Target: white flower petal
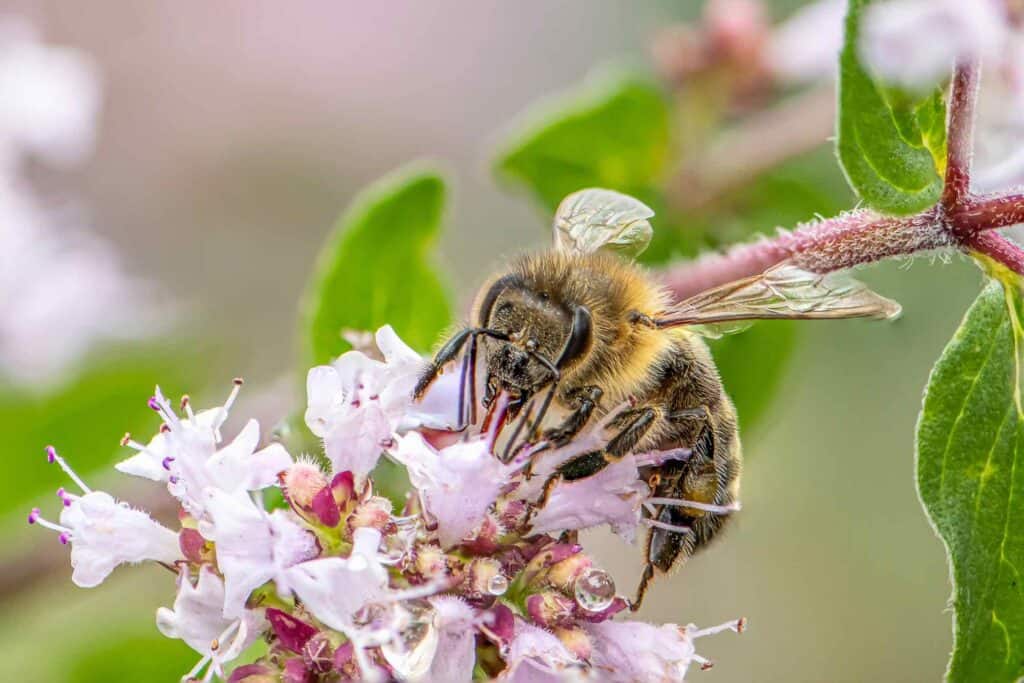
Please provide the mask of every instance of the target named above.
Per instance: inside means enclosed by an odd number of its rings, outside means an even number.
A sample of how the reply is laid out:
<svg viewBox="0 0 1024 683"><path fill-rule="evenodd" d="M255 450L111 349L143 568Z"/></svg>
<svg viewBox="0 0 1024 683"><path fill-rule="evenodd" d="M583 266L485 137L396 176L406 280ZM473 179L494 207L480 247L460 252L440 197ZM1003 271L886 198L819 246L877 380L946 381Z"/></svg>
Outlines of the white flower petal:
<svg viewBox="0 0 1024 683"><path fill-rule="evenodd" d="M146 560L173 562L181 557L177 534L156 522L147 514L116 501L107 492L93 491L74 500L61 511L60 523L71 530L71 560L74 583L82 587L93 587L102 582L117 565L127 562L140 562Z"/></svg>
<svg viewBox="0 0 1024 683"><path fill-rule="evenodd" d="M253 590L273 579L282 595L290 593L285 573L288 568L316 555L317 551L315 540L311 533L290 518L289 513L280 510L270 514L256 506L247 493L231 494L216 488L207 488L206 493L206 507L212 521L211 525L200 527L204 534L215 542L218 566L225 577L227 588L224 610L225 617L237 617L243 614L246 601Z"/></svg>

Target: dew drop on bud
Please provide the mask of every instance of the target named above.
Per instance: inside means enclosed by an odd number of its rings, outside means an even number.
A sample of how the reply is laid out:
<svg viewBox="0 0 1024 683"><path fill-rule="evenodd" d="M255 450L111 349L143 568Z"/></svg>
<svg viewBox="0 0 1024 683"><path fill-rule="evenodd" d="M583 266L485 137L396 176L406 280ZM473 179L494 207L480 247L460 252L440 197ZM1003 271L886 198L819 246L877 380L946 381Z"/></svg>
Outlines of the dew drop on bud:
<svg viewBox="0 0 1024 683"><path fill-rule="evenodd" d="M574 587L575 600L579 606L588 611L599 612L610 606L615 597L616 589L613 579L607 572L596 568L589 568L576 579Z"/></svg>
<svg viewBox="0 0 1024 683"><path fill-rule="evenodd" d="M503 595L508 590L508 579L503 574L499 573L490 578L487 583L487 592L495 596Z"/></svg>

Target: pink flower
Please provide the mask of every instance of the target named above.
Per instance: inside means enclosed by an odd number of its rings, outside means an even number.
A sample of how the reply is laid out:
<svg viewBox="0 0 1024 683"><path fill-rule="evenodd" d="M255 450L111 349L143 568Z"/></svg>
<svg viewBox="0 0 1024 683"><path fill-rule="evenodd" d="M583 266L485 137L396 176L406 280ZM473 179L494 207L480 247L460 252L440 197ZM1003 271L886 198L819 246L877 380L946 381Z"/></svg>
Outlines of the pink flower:
<svg viewBox="0 0 1024 683"><path fill-rule="evenodd" d="M607 523L613 531L631 542L635 535L635 530L641 519L641 508L648 491L647 485L640 480L635 459L631 454L616 462L610 463L594 475L575 481L558 483L551 492L545 505L537 511L531 521L531 532L536 533L553 533L565 530L584 529Z"/></svg>
<svg viewBox="0 0 1024 683"><path fill-rule="evenodd" d="M505 648L502 654L508 666L496 680L508 683L540 683L548 681L552 683L582 679L583 674L582 663L562 643L558 638L548 631L531 625L520 619L516 619L514 636Z"/></svg>
<svg viewBox="0 0 1024 683"><path fill-rule="evenodd" d="M36 508L29 514L29 522L59 532L61 543L71 543L72 580L80 587L96 587L120 564L146 561L173 562L181 557L177 534L154 521L148 514L117 501L106 492L90 490L52 447L47 447L48 461L58 464L83 491L82 495L71 494L62 488L57 491L64 504L58 523L47 521Z"/></svg>
<svg viewBox="0 0 1024 683"><path fill-rule="evenodd" d="M262 614L247 610L236 618L227 618L223 616L225 593L224 583L208 565L200 568L197 582L193 585L189 577L187 568L183 567L179 571L178 592L173 609L162 607L157 610L156 620L158 629L164 636L180 639L202 655L202 659L185 678L196 677L207 663L212 663L203 679L208 681L214 674L223 677L222 665L234 659L258 637Z"/></svg>
<svg viewBox="0 0 1024 683"><path fill-rule="evenodd" d="M488 511L516 468L502 464L490 451L488 442L483 439L460 442L439 451L427 443L421 434L412 432L399 439L392 456L407 468L413 486L417 489L426 510L436 521L438 528L437 532L442 547L447 548L456 545L468 536L484 519Z"/></svg>
<svg viewBox="0 0 1024 683"><path fill-rule="evenodd" d="M585 626L593 645L591 660L594 667L602 672L603 680L616 681L661 681L668 683L684 680L689 664L696 662L703 667L710 667L710 662L695 653L693 641L697 638L729 630L741 632L745 624L742 619L699 631L693 624L682 628L672 624L657 626L637 621L607 621Z"/></svg>
<svg viewBox="0 0 1024 683"><path fill-rule="evenodd" d="M218 449L221 438L220 428L237 396L242 381L238 380L223 407L196 415L186 399L183 403L188 416L184 420L176 414L158 387L149 405L164 419L164 431L145 447L127 438L124 443L139 451L138 455L119 463L118 468L127 473L154 479L155 464L159 458L161 467L167 470L168 489L194 518L202 519L206 516L204 491L208 488L215 488L233 494L262 489L277 483L278 475L292 464L291 457L280 444L273 444L261 450L256 450L259 440L259 426L257 420L249 420L233 441Z"/></svg>
<svg viewBox="0 0 1024 683"><path fill-rule="evenodd" d="M374 337L384 361L377 360L360 351L348 351L330 365L313 367L307 375L307 401L306 422L313 433L324 439L325 453L332 464L333 472L352 471L360 483L374 467L382 452L395 433L425 426L437 429L450 429L457 422L455 400L448 400L450 382L438 382L422 403L413 403L412 392L425 363L424 359L401 340L390 326L383 326Z"/></svg>
<svg viewBox="0 0 1024 683"><path fill-rule="evenodd" d="M288 568L316 556L320 552L313 534L298 523L290 512L279 510L268 513L253 502L248 493L230 494L218 488L207 488L205 506L210 522L200 524L200 530L204 536L215 542L217 564L226 581L225 617L236 617L244 613L246 600L252 591L270 580L274 580L280 593L287 596L290 592L286 576Z"/></svg>

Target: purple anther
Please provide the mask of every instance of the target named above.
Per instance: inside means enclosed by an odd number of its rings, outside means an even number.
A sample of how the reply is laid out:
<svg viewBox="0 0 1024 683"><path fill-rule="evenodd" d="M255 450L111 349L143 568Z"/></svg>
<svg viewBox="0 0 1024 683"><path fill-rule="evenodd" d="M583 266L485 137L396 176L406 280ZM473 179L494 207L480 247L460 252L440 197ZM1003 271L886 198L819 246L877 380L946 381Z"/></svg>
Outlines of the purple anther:
<svg viewBox="0 0 1024 683"><path fill-rule="evenodd" d="M47 445L45 449L46 454L48 463L52 463L56 462L58 456L55 447L51 445Z"/></svg>
<svg viewBox="0 0 1024 683"><path fill-rule="evenodd" d="M30 512L28 516L28 524L35 524L41 513L39 508L33 508Z"/></svg>
<svg viewBox="0 0 1024 683"><path fill-rule="evenodd" d="M170 471L170 463L176 459L171 456L166 456L162 461L162 467L166 470Z"/></svg>
<svg viewBox="0 0 1024 683"><path fill-rule="evenodd" d="M147 403L150 408L155 411L160 412L160 406L155 396L149 398Z"/></svg>
<svg viewBox="0 0 1024 683"><path fill-rule="evenodd" d="M66 532L61 532L58 537L61 544L66 545L70 542L70 535Z"/></svg>

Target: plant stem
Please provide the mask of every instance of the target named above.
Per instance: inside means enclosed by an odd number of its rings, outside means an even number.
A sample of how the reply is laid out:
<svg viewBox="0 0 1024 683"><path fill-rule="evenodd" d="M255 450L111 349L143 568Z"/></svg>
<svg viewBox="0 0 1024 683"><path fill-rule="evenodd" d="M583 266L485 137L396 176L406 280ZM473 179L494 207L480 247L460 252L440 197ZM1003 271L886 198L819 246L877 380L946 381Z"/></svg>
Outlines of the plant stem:
<svg viewBox="0 0 1024 683"><path fill-rule="evenodd" d="M825 273L896 256L916 254L934 249L954 247L962 251L984 254L1024 276L1024 250L1010 240L989 231L1024 221L1024 193L1003 193L975 196L970 191L973 127L980 69L976 62L964 62L957 65L953 75L947 131L947 161L942 198L935 206L912 216L888 216L869 210L854 210L831 218L800 225L792 232L781 231L777 237L735 247L722 254L709 255L670 270L664 274L664 281L677 299L682 299L709 288L758 274L786 259L811 272Z"/></svg>
<svg viewBox="0 0 1024 683"><path fill-rule="evenodd" d="M977 62L966 61L957 64L953 76L950 96L947 129L947 159L944 188L941 202L946 211L951 213L969 197L973 141L974 114L977 99L980 67Z"/></svg>

